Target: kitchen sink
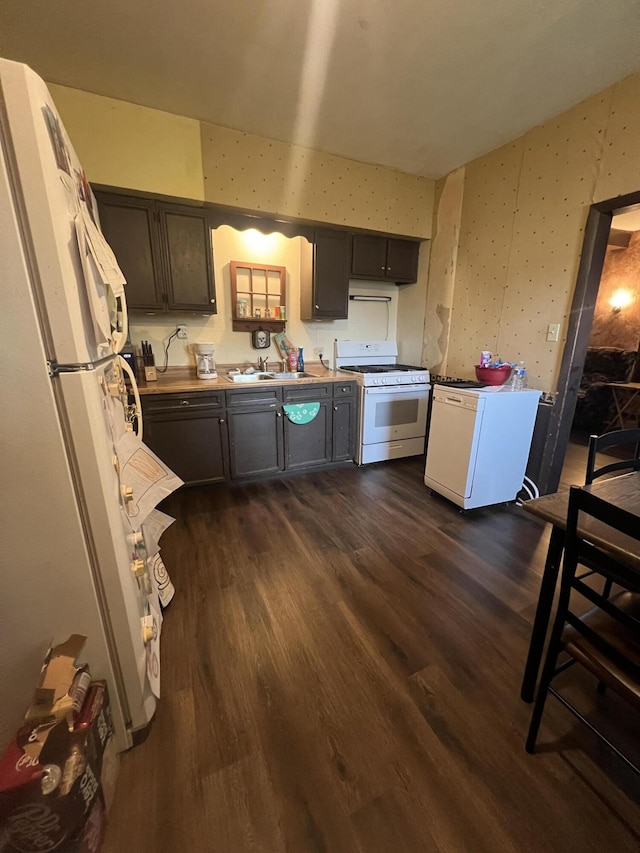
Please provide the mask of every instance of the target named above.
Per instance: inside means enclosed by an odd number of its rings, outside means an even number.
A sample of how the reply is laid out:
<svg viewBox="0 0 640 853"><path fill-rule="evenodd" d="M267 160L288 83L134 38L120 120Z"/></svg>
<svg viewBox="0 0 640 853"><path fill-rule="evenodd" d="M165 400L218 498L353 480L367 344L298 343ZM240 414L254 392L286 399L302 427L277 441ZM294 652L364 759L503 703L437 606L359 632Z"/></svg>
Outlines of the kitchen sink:
<svg viewBox="0 0 640 853"><path fill-rule="evenodd" d="M251 383L260 381L277 380L293 380L305 378L315 378L315 375L305 372L255 372L250 374L241 374L225 375L224 378L233 383Z"/></svg>
<svg viewBox="0 0 640 853"><path fill-rule="evenodd" d="M315 375L310 373L304 372L277 372L272 374L274 379L285 380L294 379L309 378L315 378Z"/></svg>
<svg viewBox="0 0 640 853"><path fill-rule="evenodd" d="M225 378L229 381L235 383L249 383L267 380L272 380L276 377L273 373L261 372L257 372L249 374L241 374L225 375Z"/></svg>

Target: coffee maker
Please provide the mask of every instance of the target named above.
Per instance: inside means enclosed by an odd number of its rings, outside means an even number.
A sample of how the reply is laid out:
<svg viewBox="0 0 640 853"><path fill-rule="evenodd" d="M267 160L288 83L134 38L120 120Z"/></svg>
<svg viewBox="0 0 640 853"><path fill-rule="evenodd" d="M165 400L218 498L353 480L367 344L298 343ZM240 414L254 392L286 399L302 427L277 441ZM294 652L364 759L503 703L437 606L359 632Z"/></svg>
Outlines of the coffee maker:
<svg viewBox="0 0 640 853"><path fill-rule="evenodd" d="M197 343L194 348L195 352L197 375L198 379L213 379L217 378L217 374L214 356L215 349L213 343Z"/></svg>

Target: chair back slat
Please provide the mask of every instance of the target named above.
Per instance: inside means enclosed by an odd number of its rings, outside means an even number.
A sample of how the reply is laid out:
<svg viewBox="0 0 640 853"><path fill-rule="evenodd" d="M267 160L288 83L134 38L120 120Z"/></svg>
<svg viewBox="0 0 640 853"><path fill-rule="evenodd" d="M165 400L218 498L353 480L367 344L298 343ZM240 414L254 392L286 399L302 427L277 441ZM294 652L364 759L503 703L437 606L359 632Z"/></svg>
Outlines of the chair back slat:
<svg viewBox="0 0 640 853"><path fill-rule="evenodd" d="M589 485L596 479L607 474L623 470L632 471L640 471L640 429L621 429L599 435L590 435L585 481L585 485ZM632 446L633 450L632 455L627 458L601 466L597 468L597 455L610 447Z"/></svg>

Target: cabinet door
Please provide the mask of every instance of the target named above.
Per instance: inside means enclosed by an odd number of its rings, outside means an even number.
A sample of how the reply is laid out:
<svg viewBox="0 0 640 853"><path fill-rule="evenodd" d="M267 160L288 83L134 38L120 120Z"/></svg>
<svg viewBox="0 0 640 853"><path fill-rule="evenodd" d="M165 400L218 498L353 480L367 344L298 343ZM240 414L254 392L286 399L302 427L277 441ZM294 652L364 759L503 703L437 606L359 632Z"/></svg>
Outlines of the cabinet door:
<svg viewBox="0 0 640 853"><path fill-rule="evenodd" d="M378 280L386 278L387 254L387 242L386 238L369 235L353 235L352 242L352 253L351 272L353 276Z"/></svg>
<svg viewBox="0 0 640 853"><path fill-rule="evenodd" d="M230 446L230 465L232 478L262 475L280 471L283 467L283 443L282 412L278 409L244 409L229 411L228 415Z"/></svg>
<svg viewBox="0 0 640 853"><path fill-rule="evenodd" d="M395 239L388 239L387 244L387 267L386 274L387 278L397 282L412 283L417 281L419 249L419 242Z"/></svg>
<svg viewBox="0 0 640 853"><path fill-rule="evenodd" d="M314 241L314 267L313 274L312 319L346 319L348 315L348 294L350 263L350 235L346 232L316 229Z"/></svg>
<svg viewBox="0 0 640 853"><path fill-rule="evenodd" d="M333 400L333 461L346 461L353 460L355 452L356 412L355 397L338 399Z"/></svg>
<svg viewBox="0 0 640 853"><path fill-rule="evenodd" d="M205 313L217 313L213 271L213 255L211 235L207 214L198 210L163 204L159 209L161 227L163 234L166 258L167 293L169 310L190 310Z"/></svg>
<svg viewBox="0 0 640 853"><path fill-rule="evenodd" d="M221 413L213 414L201 411L158 414L144 417L144 442L188 485L219 482L228 478L228 439L226 422Z"/></svg>
<svg viewBox="0 0 640 853"><path fill-rule="evenodd" d="M308 423L304 424L293 422L287 417L286 412L283 416L284 426L285 469L289 470L324 465L331 461L331 411L330 400L320 401L320 409L314 419Z"/></svg>
<svg viewBox="0 0 640 853"><path fill-rule="evenodd" d="M143 199L107 193L96 192L101 227L107 241L113 250L127 282L126 295L128 308L135 309L166 310L163 301L162 276L162 263L159 251L159 238L158 227L154 214L154 202Z"/></svg>

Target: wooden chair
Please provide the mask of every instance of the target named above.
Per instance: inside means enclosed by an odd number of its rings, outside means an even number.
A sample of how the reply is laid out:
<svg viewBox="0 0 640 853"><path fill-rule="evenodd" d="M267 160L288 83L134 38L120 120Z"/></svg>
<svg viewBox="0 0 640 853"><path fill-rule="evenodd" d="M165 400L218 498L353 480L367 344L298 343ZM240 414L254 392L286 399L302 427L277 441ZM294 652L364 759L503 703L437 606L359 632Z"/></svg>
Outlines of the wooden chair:
<svg viewBox="0 0 640 853"><path fill-rule="evenodd" d="M548 692L553 695L606 744L632 769L640 775L640 769L615 746L552 686L553 678L573 664L579 663L592 673L599 682L608 687L640 711L640 573L620 563L609 555L578 535L577 529L579 512L588 515L630 537L630 546L634 551L640 539L640 520L637 515L618 508L581 488L572 486L565 537L565 547L558 607L526 743L526 751L533 754ZM615 584L621 589L609 598L584 582L585 575L577 575L578 566L586 567L588 576L594 573ZM572 592L596 605L587 614L577 615L572 603ZM564 651L569 658L559 665L558 658Z"/></svg>
<svg viewBox="0 0 640 853"><path fill-rule="evenodd" d="M597 478L609 473L627 471L640 471L640 429L621 429L599 435L590 435L589 442L585 485L589 485ZM629 446L633 444L633 454L627 458L596 468L598 454L611 447Z"/></svg>

